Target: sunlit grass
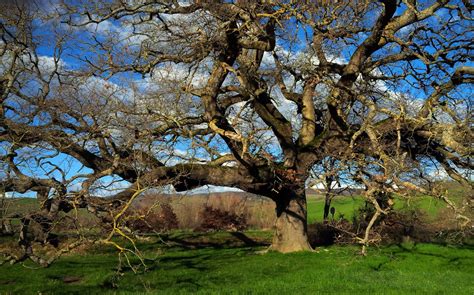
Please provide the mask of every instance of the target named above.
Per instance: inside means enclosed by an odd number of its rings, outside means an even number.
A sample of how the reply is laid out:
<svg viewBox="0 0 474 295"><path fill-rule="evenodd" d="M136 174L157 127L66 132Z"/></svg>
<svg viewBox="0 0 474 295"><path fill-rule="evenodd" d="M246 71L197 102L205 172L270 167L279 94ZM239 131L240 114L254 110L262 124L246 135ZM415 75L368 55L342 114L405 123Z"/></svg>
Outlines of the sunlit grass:
<svg viewBox="0 0 474 295"><path fill-rule="evenodd" d="M419 210L425 214L429 219L433 220L437 218L443 208L446 208L446 203L443 201L430 196L414 196L410 198L404 198L396 196L394 198L394 209L403 211L412 210ZM357 213L358 209L365 205L365 200L363 196L357 195L353 196L335 196L330 206L335 208L335 218L338 219L342 217L350 221ZM308 198L308 223L320 222L323 218L324 202L324 197L320 196L310 195ZM451 194L451 200L456 203L460 203L462 199L462 194Z"/></svg>
<svg viewBox="0 0 474 295"><path fill-rule="evenodd" d="M230 293L245 294L251 293L264 294L314 294L319 293L342 294L474 294L472 275L474 271L474 253L472 246L457 247L428 244L406 244L370 248L368 257L358 255L360 248L353 246L346 247L338 246L317 249L312 253L280 254L276 253L258 254L266 249L272 237L272 232L255 230L241 234L222 232L205 234L186 231L176 231L164 237L166 244L155 238L147 242L139 242L139 248L146 259L147 271L135 275L127 266L117 273L118 259L116 251L110 247L100 247L65 256L46 269L34 269L36 265L29 263L22 265L4 265L0 267L0 294L96 294L145 293L176 294L199 293L226 294ZM402 210L420 209L433 218L446 206L441 201L422 196L408 200L395 198L395 209ZM342 216L350 220L364 204L363 196L343 197L337 196L331 204L336 208L335 218ZM310 196L308 200L308 215L310 223L322 220L324 199ZM12 238L1 238L0 243L13 242ZM33 206L31 199L20 205Z"/></svg>
<svg viewBox="0 0 474 295"><path fill-rule="evenodd" d="M175 233L168 248L161 243L151 242L141 245L147 260L148 270L137 275L125 267L121 275L116 272L117 256L109 249L96 249L85 255L72 255L61 259L47 269L32 269L19 265L5 265L0 268L0 293L48 294L133 293L149 292L171 294L183 293L244 294L252 293L267 294L313 294L317 293L344 294L473 294L472 273L474 269L474 251L468 247L454 247L425 244L405 244L370 249L368 258L358 255L359 248L335 246L318 249L314 252L290 254L269 253L258 254L265 246L248 246L236 240L230 233L221 233L200 235L195 233ZM267 234L252 232L245 234L250 239L269 238Z"/></svg>

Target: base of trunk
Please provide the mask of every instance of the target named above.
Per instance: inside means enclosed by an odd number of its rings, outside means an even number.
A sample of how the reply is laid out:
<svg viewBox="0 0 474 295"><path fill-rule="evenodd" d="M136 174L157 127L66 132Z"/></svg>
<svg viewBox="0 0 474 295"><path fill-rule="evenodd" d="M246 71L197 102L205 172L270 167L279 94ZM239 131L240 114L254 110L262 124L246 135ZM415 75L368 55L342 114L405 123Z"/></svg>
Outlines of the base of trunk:
<svg viewBox="0 0 474 295"><path fill-rule="evenodd" d="M285 253L304 251L311 251L312 249L308 241L307 228L307 218L306 199L304 193L286 200L285 202L277 203L277 219L275 225L275 232L270 250Z"/></svg>
<svg viewBox="0 0 474 295"><path fill-rule="evenodd" d="M11 222L9 221L4 220L0 220L0 236L8 236L13 235L13 231L12 229Z"/></svg>

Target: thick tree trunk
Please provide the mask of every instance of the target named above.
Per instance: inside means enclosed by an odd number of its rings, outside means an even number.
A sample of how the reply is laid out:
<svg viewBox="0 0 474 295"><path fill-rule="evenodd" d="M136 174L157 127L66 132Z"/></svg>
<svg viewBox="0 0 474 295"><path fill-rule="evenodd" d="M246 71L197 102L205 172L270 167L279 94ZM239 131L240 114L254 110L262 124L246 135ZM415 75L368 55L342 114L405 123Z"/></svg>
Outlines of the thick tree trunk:
<svg viewBox="0 0 474 295"><path fill-rule="evenodd" d="M308 240L307 229L307 204L304 189L292 190L287 190L280 198L276 199L276 209L277 217L275 225L275 232L271 246L271 250L285 253L301 251L308 251L312 250Z"/></svg>

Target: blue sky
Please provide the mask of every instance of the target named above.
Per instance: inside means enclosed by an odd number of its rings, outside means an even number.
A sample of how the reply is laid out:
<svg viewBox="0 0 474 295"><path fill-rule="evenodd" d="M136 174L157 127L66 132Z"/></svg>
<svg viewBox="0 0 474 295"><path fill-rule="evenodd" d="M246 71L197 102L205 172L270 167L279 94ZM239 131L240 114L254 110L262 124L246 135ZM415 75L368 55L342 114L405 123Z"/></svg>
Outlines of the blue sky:
<svg viewBox="0 0 474 295"><path fill-rule="evenodd" d="M102 51L97 48L98 52L87 51L77 44L90 40L93 36L99 39L104 38L105 33L112 32L118 36L124 37L126 30L119 21L110 20L106 23L95 27L89 26L87 33L73 29L70 36L72 43L67 43L61 58L66 69L73 70L81 66L81 59L93 60ZM40 167L31 161L27 161L24 165L25 174L40 177L54 177L60 180L63 176L57 171L45 175L46 171L54 165L60 167L66 171L65 178L70 179L81 173L88 173L92 172L73 158L64 154L58 154L46 160L52 164L47 164L45 159ZM39 43L38 54L46 58L54 56L55 44L52 32L56 30L61 31L70 29L65 24L52 26L52 22L38 24L35 33L46 38ZM415 79L410 77L399 85L385 85L390 91L397 92L400 88L409 89L404 93L414 100L422 99L433 90L429 84L425 89L421 88L408 87L408 83L416 83ZM283 49L295 54L305 50L306 43L305 38L313 32L308 27L300 28L296 33L301 42L291 49L288 44L284 42L277 44ZM123 73L110 78L111 83L120 84L127 80L131 83L139 82L143 79L142 75L130 73ZM458 89L452 94L454 98L463 98L467 95L472 96L472 87L466 86ZM346 46L340 52L339 60L347 61L356 47ZM116 188L125 187L128 183L118 181L112 177L104 177L103 181L106 186L108 182ZM187 151L192 143L188 140L181 140L175 146L176 151ZM229 152L217 139L210 142L222 153ZM206 153L201 149L197 149L196 158L206 158ZM71 188L76 189L81 181L80 177L71 184ZM437 26L436 18L432 18L426 22L431 26ZM413 62L413 66L425 69L424 63L418 62ZM402 4L397 10L397 14L401 14L405 8ZM445 80L454 70L450 67L445 75ZM474 40L474 33L470 32L466 37ZM427 170L436 172L435 167L427 166ZM439 10L438 15L446 14L447 10ZM273 152L278 151L270 146L268 151ZM465 65L473 65L473 61L468 61ZM411 32L409 28L400 34ZM220 190L220 188L211 188L211 190ZM453 18L459 17L454 13ZM369 22L374 20L369 18ZM426 47L430 51L430 46Z"/></svg>

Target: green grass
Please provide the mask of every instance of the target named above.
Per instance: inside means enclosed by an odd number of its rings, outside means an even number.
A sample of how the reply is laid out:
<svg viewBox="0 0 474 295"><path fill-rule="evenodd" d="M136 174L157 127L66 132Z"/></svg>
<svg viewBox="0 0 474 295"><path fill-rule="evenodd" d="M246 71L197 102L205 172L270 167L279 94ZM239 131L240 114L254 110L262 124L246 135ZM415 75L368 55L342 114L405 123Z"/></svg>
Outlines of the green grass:
<svg viewBox="0 0 474 295"><path fill-rule="evenodd" d="M441 209L446 208L446 204L442 200L436 199L430 196L420 196L409 200L403 199L396 199L394 209L397 210L403 210L418 209L425 213L429 217L432 219L436 218L440 212Z"/></svg>
<svg viewBox="0 0 474 295"><path fill-rule="evenodd" d="M16 198L12 199L7 199L8 208L8 212L11 213L17 213L22 214L30 212L39 209L39 204L37 199L35 198Z"/></svg>
<svg viewBox="0 0 474 295"><path fill-rule="evenodd" d="M473 294L472 274L474 270L474 252L472 248L453 247L427 244L409 244L370 249L368 257L358 256L359 248L336 246L321 248L312 253L281 254L277 253L257 254L264 246L250 247L240 243L228 233L206 234L176 233L169 238L182 244L171 243L169 247L152 242L142 245L145 255L150 258L147 262L149 270L137 275L126 268L122 276L116 274L117 258L109 248L96 249L85 255L74 255L62 258L49 268L36 270L17 265L5 265L0 268L0 293L29 294L88 294L137 293L184 294L188 293L217 294L315 294L319 293L340 294ZM253 239L268 238L268 233L250 232L246 235ZM65 283L69 279L77 282ZM159 249L165 252L160 255Z"/></svg>
<svg viewBox="0 0 474 295"><path fill-rule="evenodd" d="M446 208L446 204L442 200L434 198L430 196L414 196L413 198L407 199L399 197L394 197L394 210L412 210L417 209L425 213L427 217L432 220L436 219L441 212L441 209ZM365 204L365 200L363 196L336 196L330 205L336 209L335 218L343 217L348 220L352 220L352 217L357 214L357 210ZM308 223L320 222L323 218L324 202L324 196L309 195L307 200L308 208ZM463 196L461 193L457 194L451 193L450 199L456 203L461 203Z"/></svg>
<svg viewBox="0 0 474 295"><path fill-rule="evenodd" d="M126 268L121 274L117 274L118 257L114 249L107 247L98 247L88 251L83 256L77 253L65 256L46 269L31 269L37 266L31 263L0 266L0 294L104 294L137 293L183 294L191 293L214 294L315 294L319 293L346 294L474 294L473 276L474 270L474 248L470 246L459 247L430 244L406 244L370 248L368 257L357 255L360 249L355 246L333 246L319 249L312 253L281 254L277 253L257 254L266 248L273 234L269 231L247 231L245 236L223 232L208 234L177 231L166 237L167 244L154 240L142 243L139 247L147 259L148 271L137 274ZM395 209L400 210L419 208L434 218L445 206L441 201L422 196L409 200L395 199ZM359 197L336 197L332 204L336 209L336 218L342 214L349 220L365 200ZM322 220L324 200L310 195L308 199L308 218L310 223ZM20 200L14 205L25 208L34 206L32 200ZM11 238L1 238L0 243L9 242ZM257 241L252 246L251 241Z"/></svg>
<svg viewBox="0 0 474 295"><path fill-rule="evenodd" d="M71 294L162 293L166 294L187 293L230 293L243 294L250 293L281 294L310 293L357 294L373 293L394 294L420 293L427 294L473 294L472 274L474 270L474 252L472 247L456 247L428 244L388 246L370 249L368 257L358 256L359 248L354 246L319 248L313 253L281 254L277 253L257 254L267 247L260 244L248 246L251 240L268 243L271 239L272 232L248 231L244 237L247 244L242 242L242 238L225 232L202 234L186 232L175 232L167 237L168 245L155 241L143 243L139 247L146 257L149 270L138 275L125 268L123 274L117 275L118 256L112 248L104 247L93 249L84 255L75 254L63 257L47 269L32 269L35 265L28 263L21 265L4 265L0 267L0 294ZM427 197L420 197L408 202L397 198L395 207L400 210L420 208L434 217L445 204ZM332 204L336 209L336 218L341 214L349 220L364 202L363 197L336 197ZM309 197L308 202L308 222L321 221L324 202L322 198ZM27 207L33 205L30 200L21 201L29 204L15 204Z"/></svg>

